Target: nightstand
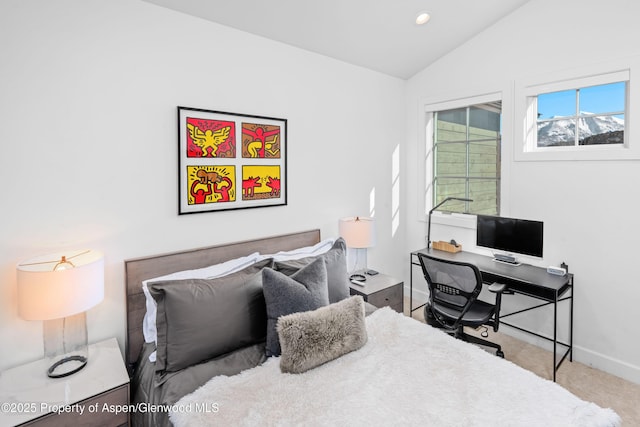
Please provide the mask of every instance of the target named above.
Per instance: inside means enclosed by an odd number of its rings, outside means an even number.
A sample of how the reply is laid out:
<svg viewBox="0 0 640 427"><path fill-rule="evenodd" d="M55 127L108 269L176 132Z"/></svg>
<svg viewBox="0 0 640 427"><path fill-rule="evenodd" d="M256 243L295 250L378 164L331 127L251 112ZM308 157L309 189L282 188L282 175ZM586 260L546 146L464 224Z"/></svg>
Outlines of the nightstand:
<svg viewBox="0 0 640 427"><path fill-rule="evenodd" d="M0 427L19 426L71 426L75 427L88 426L115 426L128 425L129 421L128 407L129 401L129 379L116 338L112 338L89 346L89 357L87 365L80 371L67 377L54 379L47 377L46 372L49 364L43 359L0 372Z"/></svg>
<svg viewBox="0 0 640 427"><path fill-rule="evenodd" d="M387 275L381 273L372 276L365 274L366 279L364 287L350 282L350 295L361 295L365 301L379 308L386 306L390 307L399 313L403 313L403 303L404 297L403 282L397 279Z"/></svg>

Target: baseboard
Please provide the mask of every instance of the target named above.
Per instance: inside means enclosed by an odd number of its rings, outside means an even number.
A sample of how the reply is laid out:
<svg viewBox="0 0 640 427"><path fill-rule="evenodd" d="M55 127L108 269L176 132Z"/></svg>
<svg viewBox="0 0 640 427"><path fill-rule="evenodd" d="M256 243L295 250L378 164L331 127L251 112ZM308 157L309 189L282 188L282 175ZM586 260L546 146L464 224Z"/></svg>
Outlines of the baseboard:
<svg viewBox="0 0 640 427"><path fill-rule="evenodd" d="M635 366L631 364L594 351L577 346L574 346L574 360L594 368L616 376L636 384L640 384L640 366Z"/></svg>
<svg viewBox="0 0 640 427"><path fill-rule="evenodd" d="M635 366L631 364L574 344L573 353L573 360L593 368L621 378L636 384L640 384L640 366ZM525 342L552 352L553 348L552 342L543 339L511 327L501 324L500 327L500 332ZM566 350L566 347L559 346L560 349ZM564 363L570 363L567 358Z"/></svg>
<svg viewBox="0 0 640 427"><path fill-rule="evenodd" d="M429 296L428 292L413 288L413 299L414 309L418 306L427 302L429 297ZM409 294L409 289L405 286L404 295L406 298L406 300L409 300L410 292Z"/></svg>
<svg viewBox="0 0 640 427"><path fill-rule="evenodd" d="M429 296L428 291L425 291L414 288L413 291L413 296L414 300L420 301L425 300L423 301L427 301ZM407 298L408 298L410 294L410 289L406 286L405 285L404 294Z"/></svg>

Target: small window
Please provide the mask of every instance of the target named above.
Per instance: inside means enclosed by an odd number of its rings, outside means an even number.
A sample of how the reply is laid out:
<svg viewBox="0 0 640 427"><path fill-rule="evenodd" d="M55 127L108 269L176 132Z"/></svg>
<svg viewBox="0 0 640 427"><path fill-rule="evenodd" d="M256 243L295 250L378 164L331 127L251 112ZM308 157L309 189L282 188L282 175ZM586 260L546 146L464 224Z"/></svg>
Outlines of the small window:
<svg viewBox="0 0 640 427"><path fill-rule="evenodd" d="M575 147L608 144L624 144L626 89L626 81L607 84L540 94L537 97L537 135L536 144L537 148L557 147Z"/></svg>
<svg viewBox="0 0 640 427"><path fill-rule="evenodd" d="M515 82L514 157L516 161L579 160L616 160L640 158L640 144L636 144L631 134L633 129L629 122L629 112L633 105L633 96L637 91L630 83L632 65L625 61L551 72L544 75ZM610 67L619 71L611 71Z"/></svg>

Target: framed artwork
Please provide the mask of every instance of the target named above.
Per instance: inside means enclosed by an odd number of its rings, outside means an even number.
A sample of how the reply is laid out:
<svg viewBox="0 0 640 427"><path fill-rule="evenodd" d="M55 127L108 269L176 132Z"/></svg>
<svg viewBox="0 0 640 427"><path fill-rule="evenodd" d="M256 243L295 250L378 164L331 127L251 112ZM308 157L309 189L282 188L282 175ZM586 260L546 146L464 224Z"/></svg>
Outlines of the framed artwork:
<svg viewBox="0 0 640 427"><path fill-rule="evenodd" d="M179 214L187 214L225 210L287 205L287 120L283 119L182 107L178 107L179 157Z"/></svg>

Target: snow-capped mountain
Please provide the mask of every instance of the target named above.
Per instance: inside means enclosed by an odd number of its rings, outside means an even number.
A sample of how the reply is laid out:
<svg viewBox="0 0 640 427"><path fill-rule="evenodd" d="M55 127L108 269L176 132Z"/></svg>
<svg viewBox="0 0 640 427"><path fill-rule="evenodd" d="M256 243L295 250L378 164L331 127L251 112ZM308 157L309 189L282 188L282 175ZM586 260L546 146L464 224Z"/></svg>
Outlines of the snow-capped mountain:
<svg viewBox="0 0 640 427"><path fill-rule="evenodd" d="M579 138L586 145L597 143L623 143L624 120L611 116L590 116L578 118ZM567 145L566 141L571 141L570 146L575 137L575 120L571 119L559 119L557 120L545 121L538 124L538 146ZM602 137L597 137L597 135L602 135Z"/></svg>

